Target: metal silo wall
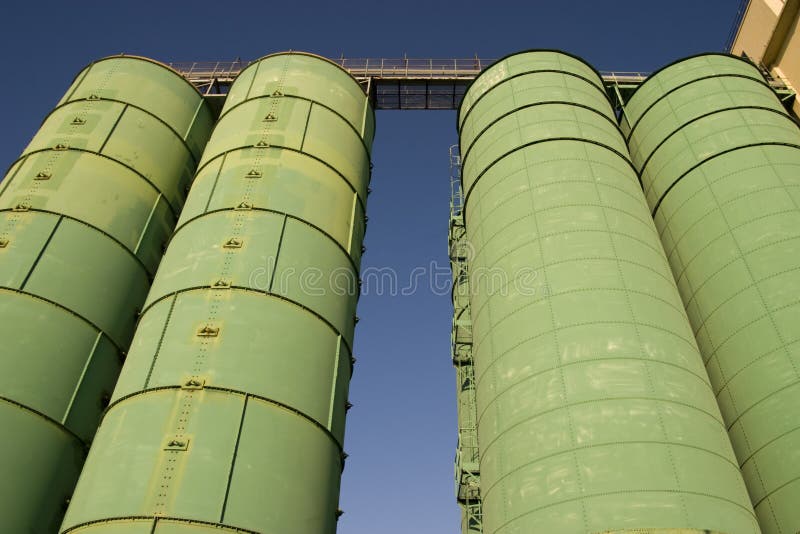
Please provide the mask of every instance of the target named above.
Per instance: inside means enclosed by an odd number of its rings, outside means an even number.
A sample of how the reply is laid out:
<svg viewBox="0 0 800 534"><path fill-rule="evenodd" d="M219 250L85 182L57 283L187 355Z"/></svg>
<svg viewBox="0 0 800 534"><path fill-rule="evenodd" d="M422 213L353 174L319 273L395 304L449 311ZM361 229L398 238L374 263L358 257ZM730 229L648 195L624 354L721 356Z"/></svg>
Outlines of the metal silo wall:
<svg viewBox="0 0 800 534"><path fill-rule="evenodd" d="M600 78L590 66L564 53L537 51L510 56L483 72L469 89L459 113L467 233L475 254L470 260L471 306L477 393L483 527L486 534L544 532L576 533L663 528L718 531L730 534L758 533L758 526L676 287Z"/></svg>
<svg viewBox="0 0 800 534"><path fill-rule="evenodd" d="M183 204L185 193L212 127L212 117L199 92L167 67L142 58L112 56L85 67L0 184L0 339L0 425L3 429L0 450L0 532L56 532L96 428L115 383L131 340L136 320L167 241Z"/></svg>
<svg viewBox="0 0 800 534"><path fill-rule="evenodd" d="M626 108L625 126L634 163L641 171L644 190L674 273L762 529L765 533L800 532L800 338L797 333L800 311L800 131L757 69L740 58L714 54L685 59L656 73L636 91Z"/></svg>
<svg viewBox="0 0 800 534"><path fill-rule="evenodd" d="M166 533L187 532L331 533L335 532L340 475L344 465L343 442L360 261L374 119L367 97L357 82L335 64L308 54L288 53L268 56L246 68L233 84L221 116L206 149L182 215L146 303L126 365L99 430L62 527L62 532Z"/></svg>

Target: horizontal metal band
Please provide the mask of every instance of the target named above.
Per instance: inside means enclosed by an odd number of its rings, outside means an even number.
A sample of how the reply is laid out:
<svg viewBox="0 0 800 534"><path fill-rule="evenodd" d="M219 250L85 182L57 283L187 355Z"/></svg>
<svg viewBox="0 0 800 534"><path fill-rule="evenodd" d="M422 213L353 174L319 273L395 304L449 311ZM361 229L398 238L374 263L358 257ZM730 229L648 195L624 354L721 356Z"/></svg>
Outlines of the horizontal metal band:
<svg viewBox="0 0 800 534"><path fill-rule="evenodd" d="M299 51L282 51L284 52L271 53L263 56L249 63L245 68L240 71L239 76L241 76L241 73L255 66L259 65L264 60L280 56L288 56L297 55L315 58L331 65L346 73L359 88L361 94L365 94L364 88L358 80L348 71L340 65L326 57L307 52Z"/></svg>
<svg viewBox="0 0 800 534"><path fill-rule="evenodd" d="M120 360L124 360L125 352L118 343L111 338L108 334L90 320L78 313L61 304L47 298L30 292L5 286L0 286L0 291L6 291L23 295L48 303L62 310L79 319L88 325L108 340L114 347L120 356Z"/></svg>
<svg viewBox="0 0 800 534"><path fill-rule="evenodd" d="M138 516L133 515L129 516L117 516L101 519L88 521L77 524L60 531L61 534L67 534L87 527L91 527L97 525L103 525L108 523L146 521L154 523L152 526L154 530L158 521L166 521L182 523L190 525L192 524L213 527L221 529L229 529L241 534L264 534L261 532L247 529L226 524L193 519L159 515L144 515Z"/></svg>
<svg viewBox="0 0 800 534"><path fill-rule="evenodd" d="M721 156L743 149L761 146L780 146L800 149L800 145L780 142L763 142L759 143L754 143L731 148L703 159L694 165L678 177L666 188L657 201L654 206L651 213L654 218L666 197L680 181L693 171L707 162Z"/></svg>
<svg viewBox="0 0 800 534"><path fill-rule="evenodd" d="M494 89L517 78L529 75L541 73L549 73L560 74L573 77L584 81L601 92L606 100L613 109L611 100L607 92L600 86L592 82L590 79L576 73L554 69L540 69L542 70L525 71L503 79L483 93L471 104L469 109L462 120L459 121L461 104L460 105L456 115L457 125L457 130L460 134L461 129L473 110L482 99ZM470 87L475 83L474 79Z"/></svg>
<svg viewBox="0 0 800 534"><path fill-rule="evenodd" d="M273 399L249 392L236 389L216 386L204 385L202 389L222 393L234 394L249 398L256 399L275 406L295 414L315 426L324 433L335 445L338 450L340 457L343 451L343 446L330 431L330 430L318 421L301 411L289 405ZM125 402L150 393L168 391L182 391L182 386L178 385L159 386L134 392L119 398L108 406L103 415L103 421L111 411L116 407Z"/></svg>
<svg viewBox="0 0 800 534"><path fill-rule="evenodd" d="M329 163L318 157L302 150L282 145L272 144L268 146L262 147L257 147L253 145L239 146L228 149L216 155L207 161L196 171L195 176L199 175L201 171L214 161L231 153L250 149L257 150L265 150L274 149L285 150L304 155L321 163L330 169L342 179L356 196L363 212L366 213L366 209L364 201L361 197L360 193L356 190L354 185L347 179L343 173L338 170ZM369 176L367 182L369 184Z"/></svg>
<svg viewBox="0 0 800 534"><path fill-rule="evenodd" d="M497 65L508 59L518 55L524 55L534 53L552 53L565 56L575 60L587 67L596 75L600 85L592 83L588 78L575 74L574 75L583 79L596 86L605 92L602 86L602 77L600 73L597 69L582 58L576 55L561 50L544 48L532 48L508 54L496 60L490 65L482 70L472 81L468 89L479 79ZM457 111L456 116L457 123L456 126L458 132L460 125L458 122L463 104L463 99ZM543 70L541 71L529 71L521 73L512 77L538 72L550 72L549 70ZM553 70L552 72L562 72L566 74L574 74L558 70ZM606 98L611 102L610 97L606 93ZM474 106L478 99L471 104Z"/></svg>
<svg viewBox="0 0 800 534"><path fill-rule="evenodd" d="M99 97L91 99L87 98L81 98L67 101L57 106L50 111L42 121L42 127L46 122L55 112L78 102L98 102L105 101L117 103L136 109L155 119L168 129L173 135L179 139L190 156L196 167L198 161L185 139L170 125L158 116L147 110L139 106L126 101L110 98L97 96Z"/></svg>
<svg viewBox="0 0 800 534"><path fill-rule="evenodd" d="M521 110L544 105L561 105L572 106L588 110L598 115L607 121L619 132L622 138L622 133L619 124L613 119L607 116L600 111L596 109L586 105L574 102L553 100L554 101L542 101L524 105L515 108L497 117L482 129L473 139L469 146L467 147L466 152L462 152L461 147L459 142L459 153L462 154L461 159L461 166L463 168L473 147L478 140L484 133L501 120Z"/></svg>
<svg viewBox="0 0 800 534"><path fill-rule="evenodd" d="M673 61L665 65L650 73L642 83L635 87L627 101L630 102L639 89L647 84L650 80L654 79L657 75L675 65L702 57L723 57L746 63L758 73L758 70L749 59L722 52L703 52Z"/></svg>
<svg viewBox="0 0 800 534"><path fill-rule="evenodd" d="M273 297L296 306L310 313L329 327L333 333L340 337L342 342L352 357L352 350L347 341L346 337L331 323L321 315L307 306L284 296L266 291L251 288L244 286L232 285L225 288L224 291L233 290L242 291L268 297ZM193 286L174 291L161 296L146 306L141 313L142 318L148 312L157 304L167 299L184 293L200 291L218 291L220 290L207 285L201 286ZM352 370L352 361L351 363L351 372Z"/></svg>
<svg viewBox="0 0 800 534"><path fill-rule="evenodd" d="M738 78L753 81L767 88L772 94L772 89L766 81L740 74L716 74L700 77L686 82L675 87L664 93L655 100L641 113L636 121L632 126L626 138L626 142L629 142L636 128L645 116L655 106L666 98L671 94L685 87L695 83L711 79L722 78Z"/></svg>
<svg viewBox="0 0 800 534"><path fill-rule="evenodd" d="M0 395L0 402L5 402L25 411L33 414L39 418L56 427L62 432L67 435L73 440L78 442L87 452L89 447L90 442L85 441L79 436L65 425L40 411L10 398ZM10 441L17 437L16 435L7 437Z"/></svg>
<svg viewBox="0 0 800 534"><path fill-rule="evenodd" d="M670 139L686 127L696 122L713 115L730 111L743 110L747 110L766 111L777 115L786 119L799 129L800 128L791 117L784 112L771 108L760 106L735 106L718 109L693 118L682 124L677 128L665 136L653 149L644 161L640 169L640 175L644 177L647 166L657 151ZM740 124L747 125L743 120ZM645 192L649 189L648 187Z"/></svg>
<svg viewBox="0 0 800 534"><path fill-rule="evenodd" d="M337 246L344 254L348 259L358 278L359 272L359 268L348 251L332 236L320 227L300 217L278 210L266 208L253 207L247 208L247 211L261 212L279 215L298 221L314 229L322 234ZM191 223L201 219L208 215L224 212L233 212L238 211L236 207L230 207L226 208L220 208L208 211L187 220L180 226L175 229L169 240L170 244L179 231L180 231Z"/></svg>
<svg viewBox="0 0 800 534"><path fill-rule="evenodd" d="M540 462L566 454L573 454L580 451L604 447L602 448L618 446L623 447L631 445L651 445L671 447L673 446L691 449L715 456L727 463L733 468L738 471L740 467L733 460L717 452L698 446L679 441L639 440L623 440L625 441L607 442L599 443L567 448L551 453L544 455L533 460L520 465L516 465L513 470L505 472L502 476L496 477L493 484L489 487L481 486L482 495L485 499L500 482L524 468L528 468Z"/></svg>
<svg viewBox="0 0 800 534"><path fill-rule="evenodd" d="M355 126L340 113L336 110L316 100L297 95L284 93L280 96L274 96L270 94L266 94L253 97L249 97L234 105L225 111L220 117L215 124L214 129L221 123L223 117L235 109L246 103L257 100L275 98L279 99L284 98L291 98L309 102L313 105L321 107L331 112L337 116L351 128L361 143L367 155L368 159L371 157L371 151L364 140L362 136L358 131ZM311 109L309 107L309 115Z"/></svg>
<svg viewBox="0 0 800 534"><path fill-rule="evenodd" d="M731 504L739 508L753 520L753 526L757 527L757 519L754 513L750 507L743 505L728 498L695 491L674 489L643 489L639 490L629 490L609 491L591 494L584 494L578 497L568 498L561 501L541 506L523 513L511 519L506 521L497 528L496 532L500 532L508 525L524 517L553 507L599 497L631 495L639 493L652 494L673 494L680 497L682 495L691 495L697 497L702 497ZM707 530L699 530L697 534L706 534L712 532ZM631 534L636 534L636 530L632 530Z"/></svg>
<svg viewBox="0 0 800 534"><path fill-rule="evenodd" d="M91 229L101 234L115 243L132 257L147 275L151 281L155 273L148 270L148 269L139 257L123 243L113 236L100 228L89 223L81 219L76 218L66 214L45 209L29 207L24 212L44 213L55 216L74 221ZM13 208L0 208L0 213L19 213Z"/></svg>
<svg viewBox="0 0 800 534"><path fill-rule="evenodd" d="M67 152L72 151L104 158L108 160L116 163L135 174L149 185L153 190L164 198L170 211L176 220L181 209L177 209L171 205L167 195L164 194L152 181L139 171L127 164L117 159L102 153L81 148L73 147L69 147L65 150L59 150L57 151L53 148L46 148L30 151L23 154L9 166L9 170L19 162L32 155L47 152Z"/></svg>
<svg viewBox="0 0 800 534"><path fill-rule="evenodd" d="M493 166L509 156L525 148L543 143L557 141L572 141L591 144L605 149L615 154L625 161L631 168L635 176L639 177L638 172L628 157L624 154L609 146L599 142L587 139L571 137L555 137L553 138L541 139L523 144L501 155L484 168L473 181L464 198L462 210L464 220L466 226L466 207L472 192L478 182ZM463 189L464 180L462 171L461 176L461 183Z"/></svg>
<svg viewBox="0 0 800 534"><path fill-rule="evenodd" d="M128 59L137 60L156 65L173 74L187 84L192 87L193 91L200 97L200 101L204 100L203 95L196 86L174 69L166 64L150 58L143 56L123 54L104 57L93 61L78 73L78 76L84 71L91 68L94 65L106 61L122 59Z"/></svg>

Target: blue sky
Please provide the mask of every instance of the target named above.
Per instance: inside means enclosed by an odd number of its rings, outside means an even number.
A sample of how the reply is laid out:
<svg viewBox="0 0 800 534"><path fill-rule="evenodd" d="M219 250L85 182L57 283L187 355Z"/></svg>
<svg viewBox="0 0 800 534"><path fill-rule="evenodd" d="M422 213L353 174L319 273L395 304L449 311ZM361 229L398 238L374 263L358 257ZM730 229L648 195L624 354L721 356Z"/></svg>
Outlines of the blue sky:
<svg viewBox="0 0 800 534"><path fill-rule="evenodd" d="M496 58L525 48L559 48L583 57L600 70L651 71L675 59L701 52L722 50L740 0L724 0L521 2L377 2L223 2L132 1L128 2L7 2L0 12L0 48L6 71L0 161L7 167L18 155L79 70L92 59L121 52L148 56L164 61L251 59L285 49L304 50L332 57L469 57ZM366 295L361 298L355 348L358 360L351 388L346 448L349 453L340 506L345 512L339 523L339 534L440 534L458 532L458 511L453 497L452 464L455 442L455 380L449 357L450 297L432 293L424 283L413 295ZM448 147L456 142L455 113L450 111L383 111L379 112L373 159L375 167L368 209L370 220L363 267L394 267L403 281L418 266L445 266L449 190Z"/></svg>

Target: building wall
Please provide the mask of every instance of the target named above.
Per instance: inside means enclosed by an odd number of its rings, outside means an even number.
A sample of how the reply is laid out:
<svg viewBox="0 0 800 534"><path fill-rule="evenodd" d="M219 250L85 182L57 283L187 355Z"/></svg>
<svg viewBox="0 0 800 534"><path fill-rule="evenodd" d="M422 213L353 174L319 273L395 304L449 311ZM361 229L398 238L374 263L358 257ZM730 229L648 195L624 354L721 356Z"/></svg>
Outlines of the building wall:
<svg viewBox="0 0 800 534"><path fill-rule="evenodd" d="M775 76L783 79L796 91L800 85L800 35L798 25L798 19L800 15L800 0L750 0L747 9L730 50L735 55L746 55L757 63L761 63ZM796 116L800 115L800 102L796 99L792 109Z"/></svg>

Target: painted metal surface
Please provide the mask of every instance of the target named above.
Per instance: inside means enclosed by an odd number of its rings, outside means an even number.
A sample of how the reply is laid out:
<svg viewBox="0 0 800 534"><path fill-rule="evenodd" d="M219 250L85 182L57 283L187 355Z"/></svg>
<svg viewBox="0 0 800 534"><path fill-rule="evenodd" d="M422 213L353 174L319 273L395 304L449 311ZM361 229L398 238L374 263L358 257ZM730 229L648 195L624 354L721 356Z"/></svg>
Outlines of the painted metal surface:
<svg viewBox="0 0 800 534"><path fill-rule="evenodd" d="M634 162L640 171L644 190L691 322L762 529L766 533L800 532L800 367L800 340L797 329L800 307L800 131L755 67L740 58L714 54L690 58L664 68L642 85L627 104L624 125Z"/></svg>
<svg viewBox="0 0 800 534"><path fill-rule="evenodd" d="M81 72L0 184L0 329L0 415L0 532L51 533L57 530L103 410L107 404L132 337L136 318L182 205L186 189L211 129L212 119L198 91L168 68L143 58L112 57L95 62Z"/></svg>
<svg viewBox="0 0 800 534"><path fill-rule="evenodd" d="M374 117L361 86L341 68L321 58L302 53L284 53L265 57L244 70L232 87L220 119L207 146L179 222L148 297L126 364L99 430L62 527L62 532L176 533L231 532L298 534L335 532L340 474L344 466L343 440L357 296Z"/></svg>
<svg viewBox="0 0 800 534"><path fill-rule="evenodd" d="M577 533L646 529L707 529L733 534L758 533L759 529L689 323L599 75L581 60L556 51L532 51L509 56L483 72L466 94L459 116L467 235L475 252L470 261L471 304L478 414L483 530L488 534L542 532Z"/></svg>

